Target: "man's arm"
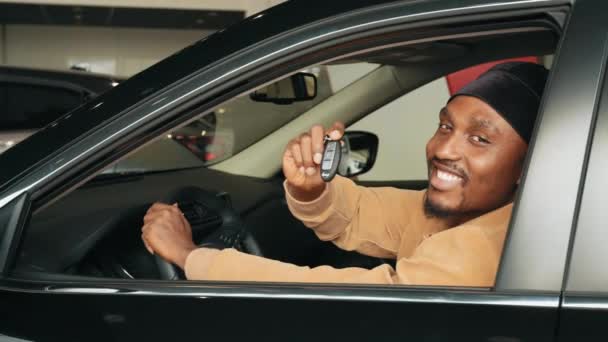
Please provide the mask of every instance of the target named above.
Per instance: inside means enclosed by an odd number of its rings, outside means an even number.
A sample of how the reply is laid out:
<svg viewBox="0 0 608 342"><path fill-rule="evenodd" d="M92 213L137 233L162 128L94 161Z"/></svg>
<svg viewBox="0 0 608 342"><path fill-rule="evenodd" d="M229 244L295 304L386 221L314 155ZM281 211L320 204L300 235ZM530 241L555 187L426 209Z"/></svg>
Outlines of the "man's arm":
<svg viewBox="0 0 608 342"><path fill-rule="evenodd" d="M235 281L286 282L337 283L335 282L391 284L394 271L389 265L380 266L372 270L354 267L341 269L337 269L327 266L311 267L302 267L265 258L239 252L234 249L214 250L204 248L195 250L187 257L184 268L188 280L212 280Z"/></svg>
<svg viewBox="0 0 608 342"><path fill-rule="evenodd" d="M287 203L293 215L314 231L321 240L331 241L341 248L347 250L354 250L367 255L385 258L395 258L400 246L402 234L406 234L411 241L419 241L424 233L422 229L423 225L418 226L410 224L413 218L423 216L423 193L416 191L408 191L389 188L368 188L357 185L350 180L337 175L319 197L312 201L307 202L299 201L291 195L287 181L285 185Z"/></svg>
<svg viewBox="0 0 608 342"><path fill-rule="evenodd" d="M336 269L328 266L323 266L312 268L299 266L241 253L233 249L220 250L198 249L188 255L184 267L188 279L195 280L251 281L272 282L352 283L462 286L473 286L488 287L493 286L503 244L511 206L499 210L483 220L441 232L426 239L416 248L410 258L400 258L395 269L388 265L383 265L370 270L359 268Z"/></svg>
<svg viewBox="0 0 608 342"><path fill-rule="evenodd" d="M293 215L315 231L318 237L325 241L331 241L343 249L352 250L375 257L395 258L400 245L402 235L406 235L411 244L410 249L417 244L425 233L421 231L425 226L409 225L412 215L421 215L423 194L419 192L398 190L390 188L367 188L358 186L348 179L338 176L329 183L325 183L320 176L320 170L325 134L329 135L332 140L339 140L344 135L344 124L337 122L326 132L322 126L317 125L289 142L284 152L282 165L285 178L284 186L288 205ZM281 226L276 229L287 229Z"/></svg>
<svg viewBox="0 0 608 342"><path fill-rule="evenodd" d="M151 251L184 269L189 279L196 280L257 281L331 283L360 283L469 286L489 286L493 284L511 211L511 204L461 226L439 232L419 242L406 257L398 260L396 270L385 264L371 270L359 268L336 269L328 266L311 268L302 267L241 253L229 248L221 251L205 248L194 249L191 239L190 228L177 207L155 203L146 216L143 231L144 242Z"/></svg>

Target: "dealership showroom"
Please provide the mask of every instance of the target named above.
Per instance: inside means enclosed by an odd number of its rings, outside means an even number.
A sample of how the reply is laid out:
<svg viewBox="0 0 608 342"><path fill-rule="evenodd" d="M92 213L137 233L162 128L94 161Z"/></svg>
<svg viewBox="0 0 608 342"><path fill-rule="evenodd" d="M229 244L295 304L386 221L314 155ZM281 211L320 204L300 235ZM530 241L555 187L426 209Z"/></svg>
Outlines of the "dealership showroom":
<svg viewBox="0 0 608 342"><path fill-rule="evenodd" d="M608 161L608 19L607 0L0 0L0 342L79 341L456 341L513 342L536 341L608 341L608 309L608 238L606 201Z"/></svg>

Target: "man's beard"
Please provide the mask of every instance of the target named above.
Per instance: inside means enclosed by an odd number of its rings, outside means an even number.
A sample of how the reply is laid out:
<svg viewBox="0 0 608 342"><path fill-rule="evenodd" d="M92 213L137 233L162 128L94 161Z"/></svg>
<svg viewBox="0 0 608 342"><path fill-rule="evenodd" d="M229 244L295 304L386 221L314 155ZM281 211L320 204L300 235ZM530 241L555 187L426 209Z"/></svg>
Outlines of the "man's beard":
<svg viewBox="0 0 608 342"><path fill-rule="evenodd" d="M488 211L472 210L463 210L462 208L458 208L454 209L442 207L438 205L431 202L428 197L428 193L425 193L423 204L425 215L429 218L446 219L451 222L455 224L460 224L467 221L471 219L483 215ZM464 201L464 198L461 199Z"/></svg>
<svg viewBox="0 0 608 342"><path fill-rule="evenodd" d="M428 188L425 194L423 203L425 215L430 218L438 218L442 219L461 216L465 214L457 209L450 209L431 202L431 201L428 197ZM460 167L453 162L440 159L436 157L427 159L427 170L429 182L429 188L431 187L430 183L433 166L433 161L434 161L452 170L463 178L463 186L468 180L467 173Z"/></svg>
<svg viewBox="0 0 608 342"><path fill-rule="evenodd" d="M428 197L428 194L425 194L423 203L425 215L430 218L447 218L455 216L459 216L459 212L446 208L437 205L431 202Z"/></svg>

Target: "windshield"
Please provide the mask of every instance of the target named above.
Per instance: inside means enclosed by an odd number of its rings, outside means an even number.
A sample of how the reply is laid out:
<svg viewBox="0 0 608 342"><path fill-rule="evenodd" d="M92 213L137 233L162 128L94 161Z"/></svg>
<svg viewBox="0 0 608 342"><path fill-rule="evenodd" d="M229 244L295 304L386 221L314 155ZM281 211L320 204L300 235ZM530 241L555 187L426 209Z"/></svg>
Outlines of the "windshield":
<svg viewBox="0 0 608 342"><path fill-rule="evenodd" d="M338 66L317 66L301 71L317 76L317 93L314 99L284 104L254 101L248 94L235 98L217 107L186 126L171 131L103 172L103 174L162 171L207 166L220 162L243 150L312 108L365 74L379 66L375 64L358 64L356 69L344 65ZM345 70L348 70L348 77L345 77Z"/></svg>

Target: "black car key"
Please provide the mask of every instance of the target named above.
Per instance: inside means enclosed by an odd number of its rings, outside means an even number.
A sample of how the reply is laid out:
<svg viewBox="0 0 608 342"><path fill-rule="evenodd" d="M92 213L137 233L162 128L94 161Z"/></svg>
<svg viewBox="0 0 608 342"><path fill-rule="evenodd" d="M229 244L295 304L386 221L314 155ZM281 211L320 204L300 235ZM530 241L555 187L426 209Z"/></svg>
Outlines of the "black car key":
<svg viewBox="0 0 608 342"><path fill-rule="evenodd" d="M341 148L339 140L331 140L329 136L325 136L325 143L322 161L321 162L320 174L323 181L328 182L332 180L335 176L338 170L341 158Z"/></svg>

